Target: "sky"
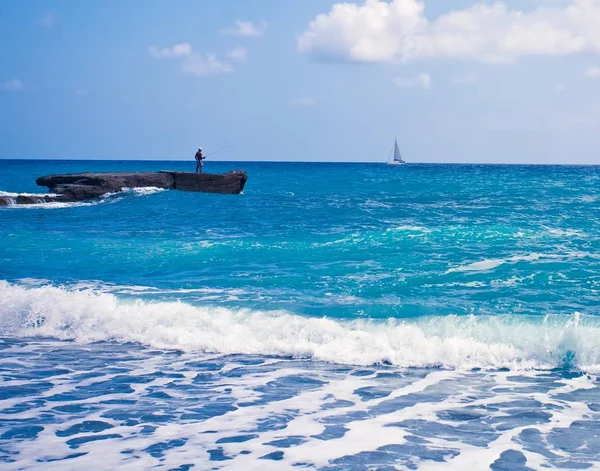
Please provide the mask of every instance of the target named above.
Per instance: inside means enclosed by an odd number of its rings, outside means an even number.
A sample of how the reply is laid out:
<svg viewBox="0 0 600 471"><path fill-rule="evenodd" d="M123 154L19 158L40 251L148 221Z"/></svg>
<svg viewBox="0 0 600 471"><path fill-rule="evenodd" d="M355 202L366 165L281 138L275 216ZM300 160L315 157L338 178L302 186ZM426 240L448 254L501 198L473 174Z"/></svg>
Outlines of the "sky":
<svg viewBox="0 0 600 471"><path fill-rule="evenodd" d="M520 1L426 0L306 0L85 0L1 0L0 5L0 159L65 159L192 160L198 145L207 154L226 146L233 146L209 158L216 160L267 161L337 161L384 162L388 157L395 137L407 162L530 163L600 164L600 0L524 0Z"/></svg>

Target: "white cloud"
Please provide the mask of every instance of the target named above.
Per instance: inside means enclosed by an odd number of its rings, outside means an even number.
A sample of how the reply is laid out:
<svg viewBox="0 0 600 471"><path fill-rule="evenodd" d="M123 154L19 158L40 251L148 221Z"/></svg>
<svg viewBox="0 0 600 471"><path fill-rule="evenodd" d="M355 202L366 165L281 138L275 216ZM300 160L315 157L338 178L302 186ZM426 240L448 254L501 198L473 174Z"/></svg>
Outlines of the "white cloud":
<svg viewBox="0 0 600 471"><path fill-rule="evenodd" d="M0 82L0 90L3 91L12 92L16 92L21 91L25 89L25 87L21 81L17 79L13 79L5 82Z"/></svg>
<svg viewBox="0 0 600 471"><path fill-rule="evenodd" d="M246 49L242 47L238 47L227 52L227 57L234 62L243 63L247 62L247 53Z"/></svg>
<svg viewBox="0 0 600 471"><path fill-rule="evenodd" d="M232 36L255 37L259 37L263 35L267 28L267 24L263 21L260 25L256 26L250 21L243 21L239 19L235 21L235 26L227 28L220 30L221 34L234 35Z"/></svg>
<svg viewBox="0 0 600 471"><path fill-rule="evenodd" d="M44 17L39 20L38 19L38 24L43 26L48 27L52 26L55 22L55 18L53 14L50 12L46 11L44 15Z"/></svg>
<svg viewBox="0 0 600 471"><path fill-rule="evenodd" d="M393 81L397 84L396 85L402 88L412 88L417 87L425 89L431 89L431 76L427 73L421 73L416 76L407 78L397 78Z"/></svg>
<svg viewBox="0 0 600 471"><path fill-rule="evenodd" d="M592 67L588 69L585 74L589 77L592 78L600 78L600 67ZM600 24L599 27L600 29Z"/></svg>
<svg viewBox="0 0 600 471"><path fill-rule="evenodd" d="M313 107L317 105L317 103L316 99L312 98L297 98L289 101L290 106L301 107Z"/></svg>
<svg viewBox="0 0 600 471"><path fill-rule="evenodd" d="M460 76L455 77L452 81L456 84L463 85L473 85L477 83L478 82L478 78L476 74L467 74Z"/></svg>
<svg viewBox="0 0 600 471"><path fill-rule="evenodd" d="M566 91L567 89L567 87L563 85L556 85L555 87L555 91L560 92Z"/></svg>
<svg viewBox="0 0 600 471"><path fill-rule="evenodd" d="M182 70L187 73L200 77L223 74L233 72L233 66L227 62L220 61L215 54L207 53L202 55L198 54L193 54L185 58L182 64Z"/></svg>
<svg viewBox="0 0 600 471"><path fill-rule="evenodd" d="M155 46L151 46L149 49L149 53L156 58L164 58L183 57L191 55L193 52L192 46L188 43L182 43L172 46L174 47L160 49Z"/></svg>
<svg viewBox="0 0 600 471"><path fill-rule="evenodd" d="M600 53L600 0L573 0L557 5L544 4L530 11L511 10L506 4L500 1L492 4L478 3L464 9L452 11L430 21L425 16L424 0L365 0L364 4L336 3L328 14L319 14L309 25L298 41L299 51L316 58L360 62L406 62L418 59L445 58L476 60L491 63L510 63L522 56L533 55L559 56L586 52Z"/></svg>
<svg viewBox="0 0 600 471"><path fill-rule="evenodd" d="M181 60L181 70L186 73L200 77L229 73L234 71L233 65L227 60L220 60L214 53L206 53L202 54L194 51L192 46L188 43L179 43L170 48L159 48L155 46L151 46L148 50L151 55L158 59L171 59L173 58ZM245 62L247 58L246 50L242 48L238 48L231 51L227 54L228 59L235 62Z"/></svg>

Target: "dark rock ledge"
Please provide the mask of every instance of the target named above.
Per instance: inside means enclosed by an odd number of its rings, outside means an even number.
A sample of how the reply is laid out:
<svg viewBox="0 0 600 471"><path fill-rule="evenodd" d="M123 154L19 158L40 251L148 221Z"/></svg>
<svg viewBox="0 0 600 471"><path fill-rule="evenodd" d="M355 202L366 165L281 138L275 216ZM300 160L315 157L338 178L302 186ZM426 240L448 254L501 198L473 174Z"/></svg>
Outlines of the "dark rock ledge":
<svg viewBox="0 0 600 471"><path fill-rule="evenodd" d="M247 178L246 171L236 170L225 174L191 173L171 171L149 172L137 172L64 174L44 176L36 180L37 185L47 187L52 194L40 195L22 194L15 196L0 196L0 206L4 206L16 204L37 204L51 202L74 202L88 200L99 197L108 193L117 192L127 188L154 187L184 191L229 194L238 194L243 191Z"/></svg>

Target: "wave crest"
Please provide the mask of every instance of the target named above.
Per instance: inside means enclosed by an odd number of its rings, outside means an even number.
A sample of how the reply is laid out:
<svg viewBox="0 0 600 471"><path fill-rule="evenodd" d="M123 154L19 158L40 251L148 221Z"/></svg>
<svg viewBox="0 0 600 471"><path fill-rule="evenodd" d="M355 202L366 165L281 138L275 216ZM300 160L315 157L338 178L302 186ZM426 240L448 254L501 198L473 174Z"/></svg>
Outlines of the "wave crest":
<svg viewBox="0 0 600 471"><path fill-rule="evenodd" d="M150 347L231 354L255 354L298 357L346 364L367 365L377 363L387 363L402 367L439 367L463 369L482 368L540 369L575 368L590 372L600 371L600 319L577 313L573 315L550 315L543 317L515 315L422 317L410 320L390 319L385 321L367 320L344 320L328 318L309 318L281 311L272 312L243 309L236 310L212 306L196 306L178 301L166 302L149 302L140 298L128 300L92 289L69 289L50 285L31 287L0 281L0 336L41 336L85 342L105 341L136 342Z"/></svg>

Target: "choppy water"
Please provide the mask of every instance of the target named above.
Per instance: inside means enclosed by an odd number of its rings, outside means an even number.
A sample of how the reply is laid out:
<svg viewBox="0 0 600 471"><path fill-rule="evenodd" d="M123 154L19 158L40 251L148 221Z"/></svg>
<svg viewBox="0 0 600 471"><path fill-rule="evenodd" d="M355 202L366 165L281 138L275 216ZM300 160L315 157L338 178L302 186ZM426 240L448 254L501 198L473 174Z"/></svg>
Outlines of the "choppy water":
<svg viewBox="0 0 600 471"><path fill-rule="evenodd" d="M243 195L214 195L140 189L107 196L99 202L0 208L0 459L6 469L52 468L207 469L481 469L600 468L600 388L596 375L600 370L600 191L600 167L571 167L436 165L290 164L245 163L250 178ZM33 180L42 174L85 171L192 170L192 163L153 162L34 162L0 161L0 191L40 193ZM226 171L241 165L210 162L206 171Z"/></svg>

